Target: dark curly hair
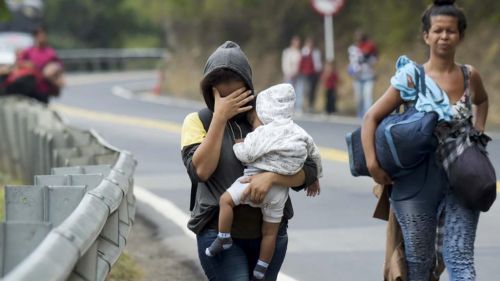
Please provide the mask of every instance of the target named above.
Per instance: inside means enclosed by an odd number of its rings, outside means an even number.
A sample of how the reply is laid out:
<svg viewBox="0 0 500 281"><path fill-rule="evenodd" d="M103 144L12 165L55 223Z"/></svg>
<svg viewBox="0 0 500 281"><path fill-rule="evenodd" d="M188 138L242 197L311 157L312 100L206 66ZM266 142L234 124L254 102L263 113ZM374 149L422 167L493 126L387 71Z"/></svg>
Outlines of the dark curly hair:
<svg viewBox="0 0 500 281"><path fill-rule="evenodd" d="M467 21L464 13L462 9L455 4L455 0L434 0L433 4L429 5L422 15L421 19L422 25L422 31L428 33L431 26L431 19L433 16L437 16L441 15L455 17L458 21L458 27L460 38L463 38L465 34L465 30L467 27Z"/></svg>

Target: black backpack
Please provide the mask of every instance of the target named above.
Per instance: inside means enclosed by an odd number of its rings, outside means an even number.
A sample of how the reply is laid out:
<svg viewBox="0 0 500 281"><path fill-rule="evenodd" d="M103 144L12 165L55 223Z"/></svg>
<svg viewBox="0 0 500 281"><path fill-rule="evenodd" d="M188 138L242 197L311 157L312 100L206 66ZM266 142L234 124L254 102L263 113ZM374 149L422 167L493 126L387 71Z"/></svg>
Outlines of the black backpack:
<svg viewBox="0 0 500 281"><path fill-rule="evenodd" d="M206 132L208 132L209 127L214 113L207 108L205 108L200 110L199 109L198 113L200 120L201 121ZM192 211L193 210L196 198L196 194L198 186L198 181L190 177L191 181L191 185L190 204L190 211Z"/></svg>

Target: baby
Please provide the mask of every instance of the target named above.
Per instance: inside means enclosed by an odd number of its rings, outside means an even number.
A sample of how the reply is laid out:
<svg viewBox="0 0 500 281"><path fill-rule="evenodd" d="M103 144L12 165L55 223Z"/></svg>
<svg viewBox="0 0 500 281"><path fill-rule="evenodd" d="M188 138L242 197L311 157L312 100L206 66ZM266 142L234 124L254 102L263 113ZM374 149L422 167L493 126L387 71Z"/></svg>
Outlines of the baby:
<svg viewBox="0 0 500 281"><path fill-rule="evenodd" d="M236 156L246 167L243 176L236 180L220 198L219 225L219 232L218 237L206 250L206 255L213 256L232 246L232 240L230 235L233 216L233 208L240 204L248 204L254 207L261 207L263 215L262 238L259 260L253 272L253 280L263 280L268 266L274 253L276 240L285 204L288 198L288 187L280 186L272 186L261 204L257 204L241 197L249 184L239 182L242 178L267 171L283 175L293 175L299 172L302 168L306 158L310 157L316 164L318 169L318 178L322 176L322 166L319 151L310 135L292 120L295 103L295 93L293 87L289 84L278 84L257 94L256 109L248 112L247 117L254 130L246 136L243 142L236 143L233 147ZM314 184L307 189L308 196L314 196L320 193L319 184Z"/></svg>

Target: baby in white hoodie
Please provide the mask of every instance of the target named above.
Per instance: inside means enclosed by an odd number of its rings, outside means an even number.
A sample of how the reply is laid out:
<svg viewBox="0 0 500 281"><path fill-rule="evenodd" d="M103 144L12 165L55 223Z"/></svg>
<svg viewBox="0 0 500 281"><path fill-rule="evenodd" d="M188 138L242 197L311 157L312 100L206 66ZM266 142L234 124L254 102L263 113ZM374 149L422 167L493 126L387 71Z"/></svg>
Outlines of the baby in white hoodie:
<svg viewBox="0 0 500 281"><path fill-rule="evenodd" d="M206 251L207 256L215 256L223 250L232 246L232 240L230 234L234 207L240 204L248 204L254 207L261 207L263 215L262 238L259 260L253 274L253 280L260 280L264 279L266 269L274 253L275 243L285 204L288 198L288 187L280 186L272 186L261 204L257 204L241 197L249 184L239 182L244 177L267 171L283 175L293 175L299 172L303 167L305 160L309 157L316 163L318 171L318 178L322 176L322 166L319 151L310 135L292 120L295 101L295 93L293 87L289 84L278 84L258 93L256 103L256 109L249 112L247 116L254 130L246 136L243 142L236 143L233 147L236 156L246 167L244 175L234 182L221 197L220 201L219 222L219 236ZM308 188L308 195L314 196L319 193L319 184Z"/></svg>

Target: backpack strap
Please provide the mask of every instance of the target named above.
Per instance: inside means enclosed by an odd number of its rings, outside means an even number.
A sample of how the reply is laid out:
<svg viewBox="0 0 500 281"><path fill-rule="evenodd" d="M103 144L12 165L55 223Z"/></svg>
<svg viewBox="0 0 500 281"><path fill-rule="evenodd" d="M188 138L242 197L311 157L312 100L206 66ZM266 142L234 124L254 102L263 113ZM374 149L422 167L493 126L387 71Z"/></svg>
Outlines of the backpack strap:
<svg viewBox="0 0 500 281"><path fill-rule="evenodd" d="M208 132L209 127L213 117L213 113L210 109L206 108L204 108L200 110L199 109L198 114L199 118L203 125L206 132Z"/></svg>
<svg viewBox="0 0 500 281"><path fill-rule="evenodd" d="M419 91L424 95L426 94L426 91L425 70L422 64L417 64L417 68L419 72L420 75L418 76L420 81L420 87ZM417 98L418 100L418 96L417 94Z"/></svg>
<svg viewBox="0 0 500 281"><path fill-rule="evenodd" d="M198 114L199 118L203 125L204 129L208 132L209 127L212 120L213 114L214 113L207 108L205 108L200 110L199 109ZM192 211L194 207L196 199L196 195L198 186L198 181L195 179L190 177L191 181L191 185L190 204L190 211Z"/></svg>

